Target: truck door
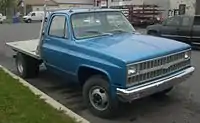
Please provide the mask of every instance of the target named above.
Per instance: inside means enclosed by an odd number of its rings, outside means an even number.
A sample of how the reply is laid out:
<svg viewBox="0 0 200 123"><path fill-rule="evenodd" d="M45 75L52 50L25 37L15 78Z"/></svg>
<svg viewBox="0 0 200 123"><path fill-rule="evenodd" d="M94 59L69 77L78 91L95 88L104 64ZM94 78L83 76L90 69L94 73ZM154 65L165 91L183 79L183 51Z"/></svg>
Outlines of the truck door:
<svg viewBox="0 0 200 123"><path fill-rule="evenodd" d="M179 28L178 29L178 34L180 38L180 41L186 43L191 44L191 38L192 24L192 19L193 21L192 17L188 16L181 16L181 24Z"/></svg>
<svg viewBox="0 0 200 123"><path fill-rule="evenodd" d="M68 70L67 66L69 66L68 63L70 61L68 57L69 51L67 50L69 50L67 46L69 46L70 41L71 41L68 36L69 34L67 23L67 19L66 15L59 14L59 15L56 14L51 16L50 21L47 26L47 28L44 35L43 42L41 50L41 54L45 64L46 64L47 68L53 69L54 71L58 71L61 73Z"/></svg>
<svg viewBox="0 0 200 123"><path fill-rule="evenodd" d="M177 40L178 39L179 39L178 33L178 29L180 25L180 17L178 16L173 16L175 17L171 17L164 21L161 28L161 36L164 37Z"/></svg>

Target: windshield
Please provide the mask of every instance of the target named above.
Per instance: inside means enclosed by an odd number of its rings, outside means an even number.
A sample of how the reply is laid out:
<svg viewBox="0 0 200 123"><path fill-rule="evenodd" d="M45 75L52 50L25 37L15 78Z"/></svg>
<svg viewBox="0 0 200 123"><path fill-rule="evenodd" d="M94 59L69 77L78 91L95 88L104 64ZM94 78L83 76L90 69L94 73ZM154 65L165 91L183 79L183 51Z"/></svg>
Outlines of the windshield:
<svg viewBox="0 0 200 123"><path fill-rule="evenodd" d="M129 22L121 12L91 12L89 13L80 13L72 15L72 25L74 33L75 38L77 39L81 39L99 36L112 34L119 33L133 33L135 30Z"/></svg>

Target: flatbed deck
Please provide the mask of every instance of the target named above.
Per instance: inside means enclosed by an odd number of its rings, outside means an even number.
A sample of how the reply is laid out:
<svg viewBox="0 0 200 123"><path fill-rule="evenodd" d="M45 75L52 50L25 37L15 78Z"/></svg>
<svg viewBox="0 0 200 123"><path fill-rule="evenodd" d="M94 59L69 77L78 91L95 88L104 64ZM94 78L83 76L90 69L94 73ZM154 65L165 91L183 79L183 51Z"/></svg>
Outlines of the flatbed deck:
<svg viewBox="0 0 200 123"><path fill-rule="evenodd" d="M37 59L41 59L41 57L36 53L38 44L39 44L39 39L33 39L33 40L17 41L6 43L6 45L7 45L13 49L14 50L18 52L20 52L32 57L36 58Z"/></svg>

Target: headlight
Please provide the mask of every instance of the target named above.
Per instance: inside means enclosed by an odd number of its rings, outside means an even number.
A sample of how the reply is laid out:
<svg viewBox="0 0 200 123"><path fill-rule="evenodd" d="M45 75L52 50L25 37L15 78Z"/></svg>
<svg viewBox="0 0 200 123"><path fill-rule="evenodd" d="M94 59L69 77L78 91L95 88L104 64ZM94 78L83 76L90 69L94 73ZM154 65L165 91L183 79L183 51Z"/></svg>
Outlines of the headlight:
<svg viewBox="0 0 200 123"><path fill-rule="evenodd" d="M130 66L132 67L128 67L128 72L127 70L128 76L133 76L131 75L137 74L137 68L134 66Z"/></svg>
<svg viewBox="0 0 200 123"><path fill-rule="evenodd" d="M161 20L158 16L157 19L159 22Z"/></svg>
<svg viewBox="0 0 200 123"><path fill-rule="evenodd" d="M186 59L190 59L191 57L191 51L187 51L186 53L185 51L184 58Z"/></svg>

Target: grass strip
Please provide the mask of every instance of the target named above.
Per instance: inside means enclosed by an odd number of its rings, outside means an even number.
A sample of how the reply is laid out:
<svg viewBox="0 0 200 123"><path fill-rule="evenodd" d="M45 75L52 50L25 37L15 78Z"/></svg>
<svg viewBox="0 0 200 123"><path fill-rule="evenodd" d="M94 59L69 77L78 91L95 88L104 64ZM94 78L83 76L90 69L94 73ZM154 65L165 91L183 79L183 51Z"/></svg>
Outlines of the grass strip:
<svg viewBox="0 0 200 123"><path fill-rule="evenodd" d="M43 101L44 100L39 99L39 96L33 94L28 88L24 86L15 79L14 79L0 68L0 123L76 123L74 120L67 116L62 112L55 109Z"/></svg>

